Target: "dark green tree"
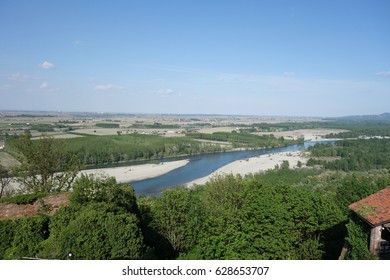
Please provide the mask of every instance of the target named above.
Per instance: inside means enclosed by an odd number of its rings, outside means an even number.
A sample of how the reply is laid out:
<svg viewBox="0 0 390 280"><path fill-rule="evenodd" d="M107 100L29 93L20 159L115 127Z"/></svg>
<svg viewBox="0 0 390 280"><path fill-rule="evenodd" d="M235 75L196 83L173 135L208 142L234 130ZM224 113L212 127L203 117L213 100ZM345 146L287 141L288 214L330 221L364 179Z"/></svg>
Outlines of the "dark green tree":
<svg viewBox="0 0 390 280"><path fill-rule="evenodd" d="M40 250L40 246L41 242L48 238L49 234L48 228L49 222L49 217L41 215L34 217L24 217L12 220L13 226L13 239L10 247L5 251L4 256L5 259L12 259L35 258Z"/></svg>
<svg viewBox="0 0 390 280"><path fill-rule="evenodd" d="M98 177L91 175L86 175L82 174L75 182L72 187L73 191L70 199L73 204L86 205L91 202L103 202L110 203L118 207L120 207L131 213L139 214L138 207L136 201L135 193L133 188L127 184L117 184L115 177Z"/></svg>
<svg viewBox="0 0 390 280"><path fill-rule="evenodd" d="M370 228L367 223L363 221L360 217L353 213L351 213L350 216L349 223L346 225L348 230L348 235L347 240L350 246L349 252L346 259L359 260L366 260L375 259L375 257L370 253L369 249L369 244Z"/></svg>
<svg viewBox="0 0 390 280"><path fill-rule="evenodd" d="M113 177L103 178L91 176L83 175L73 184L73 192L70 198L70 205L61 209L52 217L50 225L50 236L46 241L42 243L42 249L39 256L45 258L57 258L66 259L70 251L75 259L141 259L144 255L145 249L142 232L140 226L139 213L134 190L129 185L118 185Z"/></svg>
<svg viewBox="0 0 390 280"><path fill-rule="evenodd" d="M50 238L45 241L42 245L43 249L39 256L46 258L56 258L65 259L71 252L75 259L103 260L112 259L139 259L143 257L144 247L142 233L139 227L139 222L138 217L134 214L126 213L110 204L102 202L100 203L92 202L85 206L78 208L64 210L55 215L50 226Z"/></svg>
<svg viewBox="0 0 390 280"><path fill-rule="evenodd" d="M175 187L177 188L164 190L161 197L152 201L151 208L151 212L153 219L150 225L152 227L168 241L174 250L173 255L175 258L180 253L188 251L195 243L201 223L201 217L199 205L193 192L183 187Z"/></svg>
<svg viewBox="0 0 390 280"><path fill-rule="evenodd" d="M258 179L245 179L231 176L219 177L205 185L202 196L206 217L195 246L182 258L197 259L320 259L325 256L324 251L330 247L329 241L330 231L345 218L333 202L320 195L305 189L283 185L262 185ZM339 235L335 234L337 244L342 243L344 237L341 232Z"/></svg>

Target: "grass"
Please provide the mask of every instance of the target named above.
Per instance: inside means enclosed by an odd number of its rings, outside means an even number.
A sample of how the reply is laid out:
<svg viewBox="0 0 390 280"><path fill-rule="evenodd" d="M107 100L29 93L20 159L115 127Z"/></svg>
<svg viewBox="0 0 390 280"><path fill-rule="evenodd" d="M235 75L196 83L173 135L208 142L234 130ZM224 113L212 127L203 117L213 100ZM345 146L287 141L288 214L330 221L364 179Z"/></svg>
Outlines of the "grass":
<svg viewBox="0 0 390 280"><path fill-rule="evenodd" d="M10 169L18 165L20 163L17 160L5 151L0 151L0 164L4 166L5 168Z"/></svg>

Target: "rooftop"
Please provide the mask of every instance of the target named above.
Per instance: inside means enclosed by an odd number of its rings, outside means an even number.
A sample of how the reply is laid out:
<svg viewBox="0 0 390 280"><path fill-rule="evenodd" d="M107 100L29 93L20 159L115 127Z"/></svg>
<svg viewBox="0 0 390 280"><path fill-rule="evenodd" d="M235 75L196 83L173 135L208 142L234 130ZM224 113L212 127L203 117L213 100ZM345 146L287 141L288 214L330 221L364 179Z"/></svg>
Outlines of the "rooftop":
<svg viewBox="0 0 390 280"><path fill-rule="evenodd" d="M390 222L390 186L386 188L379 191L378 192L358 201L350 205L349 204L349 208L355 212L373 226L384 224Z"/></svg>

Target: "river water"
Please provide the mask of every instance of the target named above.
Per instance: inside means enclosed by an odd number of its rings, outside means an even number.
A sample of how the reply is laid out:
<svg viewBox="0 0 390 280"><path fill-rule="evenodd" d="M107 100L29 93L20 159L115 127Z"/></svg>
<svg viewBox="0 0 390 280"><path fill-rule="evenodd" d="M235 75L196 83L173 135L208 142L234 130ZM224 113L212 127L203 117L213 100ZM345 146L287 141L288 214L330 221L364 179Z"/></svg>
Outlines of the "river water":
<svg viewBox="0 0 390 280"><path fill-rule="evenodd" d="M130 183L134 188L137 194L159 194L163 189L170 188L179 185L183 185L196 179L201 178L210 174L223 166L235 161L257 156L282 152L290 152L304 150L311 146L315 145L317 143L334 143L334 141L308 142L309 141L302 144L278 148L253 150L237 151L227 152L223 153L207 154L188 157L189 163L186 165L163 175L157 177L139 181L132 182Z"/></svg>

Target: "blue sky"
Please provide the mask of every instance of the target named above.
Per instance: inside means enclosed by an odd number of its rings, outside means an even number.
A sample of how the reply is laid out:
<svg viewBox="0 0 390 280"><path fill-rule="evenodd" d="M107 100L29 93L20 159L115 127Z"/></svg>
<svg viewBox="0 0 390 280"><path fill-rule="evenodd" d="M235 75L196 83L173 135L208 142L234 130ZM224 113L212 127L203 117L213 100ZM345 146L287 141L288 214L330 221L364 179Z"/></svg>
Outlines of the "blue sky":
<svg viewBox="0 0 390 280"><path fill-rule="evenodd" d="M386 0L317 0L295 1L267 0L205 1L201 0L161 1L141 0L113 1L42 1L0 0L0 110L38 110L143 113L231 114L293 116L337 116L361 114L378 114L390 111L390 2Z"/></svg>

